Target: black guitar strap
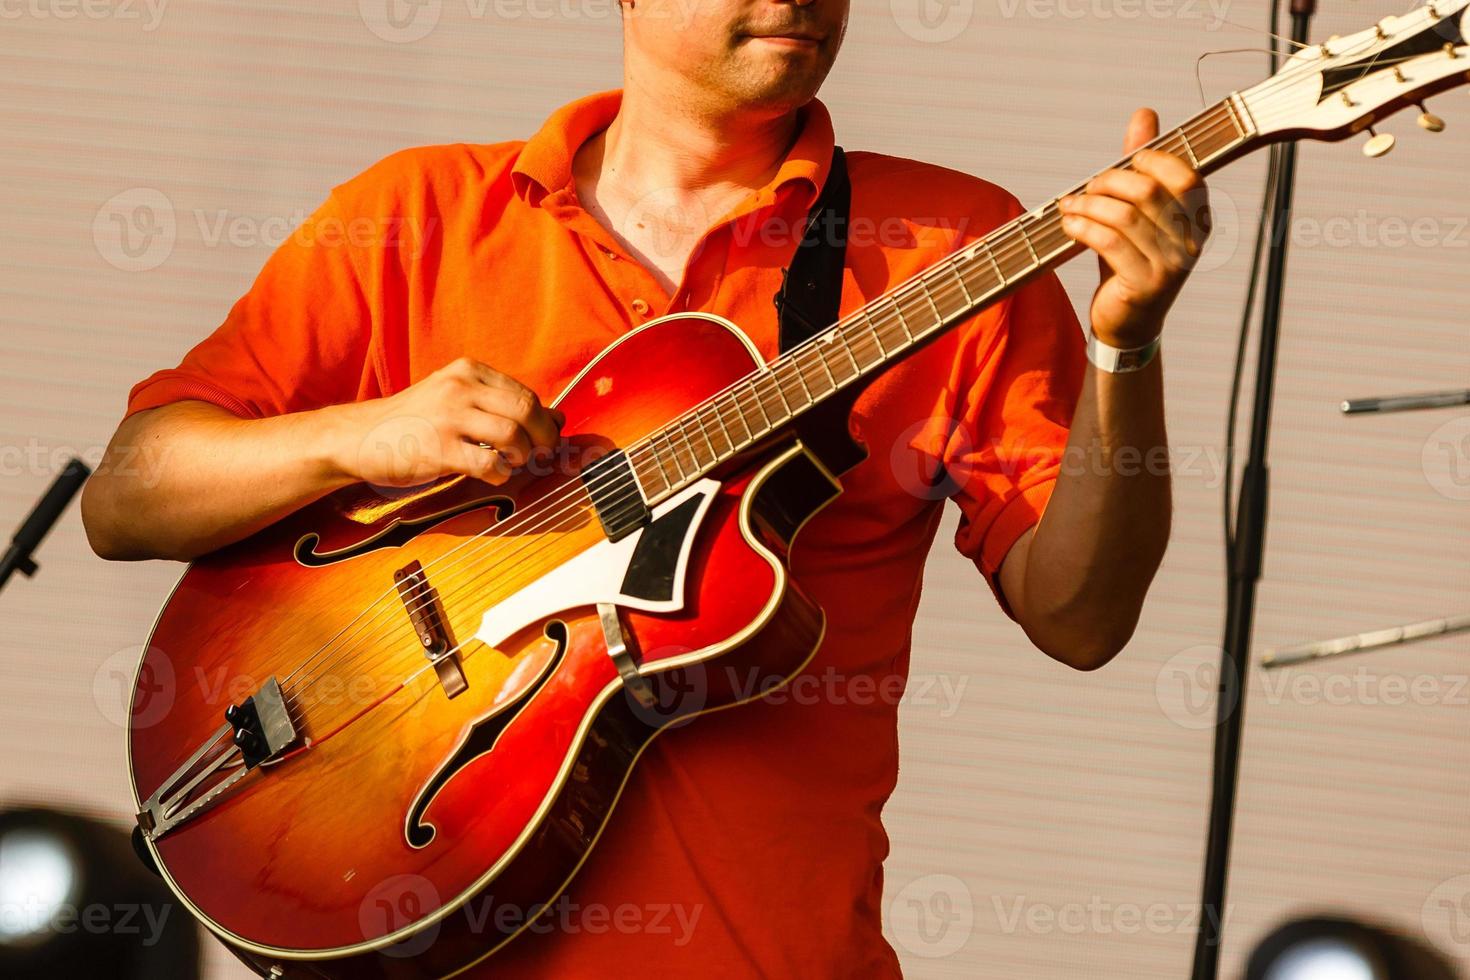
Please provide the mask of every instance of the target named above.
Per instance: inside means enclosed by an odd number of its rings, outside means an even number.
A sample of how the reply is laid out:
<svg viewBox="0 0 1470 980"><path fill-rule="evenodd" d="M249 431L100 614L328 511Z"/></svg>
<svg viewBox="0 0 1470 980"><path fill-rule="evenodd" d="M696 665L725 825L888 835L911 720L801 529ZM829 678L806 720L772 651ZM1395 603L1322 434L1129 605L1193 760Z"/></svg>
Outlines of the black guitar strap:
<svg viewBox="0 0 1470 980"><path fill-rule="evenodd" d="M774 301L778 316L779 350L784 353L838 322L849 227L851 189L842 148L834 147L830 173L809 215L806 231L792 258ZM861 388L855 384L804 415L796 422L796 431L809 451L815 454L833 475L845 472L866 458L866 450L849 434L849 415Z"/></svg>
<svg viewBox="0 0 1470 980"><path fill-rule="evenodd" d="M851 190L842 147L834 147L830 170L819 196L809 214L805 233L784 274L782 287L773 297L778 317L780 350L784 353L838 321L847 241Z"/></svg>

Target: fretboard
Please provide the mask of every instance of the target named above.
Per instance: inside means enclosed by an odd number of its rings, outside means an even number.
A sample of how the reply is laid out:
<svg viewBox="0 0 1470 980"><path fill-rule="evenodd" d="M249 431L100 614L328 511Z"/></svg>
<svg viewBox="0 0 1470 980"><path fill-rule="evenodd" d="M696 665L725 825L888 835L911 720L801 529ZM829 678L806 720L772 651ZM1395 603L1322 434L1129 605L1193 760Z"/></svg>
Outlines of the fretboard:
<svg viewBox="0 0 1470 980"><path fill-rule="evenodd" d="M643 439L624 449L648 504L655 504L791 423L803 413L885 367L1083 249L1062 230L1058 199L1082 191L1085 181L957 251ZM1255 134L1243 103L1233 95L1151 142L1148 147L1176 154L1206 173ZM1128 167L1131 157L1114 166Z"/></svg>

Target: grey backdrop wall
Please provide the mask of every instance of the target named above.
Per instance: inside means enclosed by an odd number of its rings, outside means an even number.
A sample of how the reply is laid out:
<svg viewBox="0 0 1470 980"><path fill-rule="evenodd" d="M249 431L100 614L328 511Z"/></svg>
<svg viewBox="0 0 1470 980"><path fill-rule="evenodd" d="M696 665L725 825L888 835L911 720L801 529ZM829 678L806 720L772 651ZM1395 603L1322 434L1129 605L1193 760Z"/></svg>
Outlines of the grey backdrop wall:
<svg viewBox="0 0 1470 980"><path fill-rule="evenodd" d="M613 0L340 0L308 7L279 0L30 0L0 6L5 92L0 111L0 528L15 524L73 451L97 459L133 381L176 358L217 324L277 243L337 183L404 145L526 137L556 105L619 82L619 28ZM942 538L929 568L902 723L903 776L885 817L894 843L887 869L888 931L913 977L1183 977L1190 957L1207 805L1214 677L1223 591L1220 515L1222 419L1264 161L1244 161L1212 182L1220 229L1170 323L1166 369L1178 499L1174 542L1133 646L1102 673L1075 675L1032 650ZM1470 610L1470 416L1460 410L1345 421L1335 410L1341 397L1470 385L1465 302L1470 295L1470 97L1462 90L1439 100L1449 132L1427 136L1405 114L1385 127L1402 138L1393 156L1369 163L1353 145L1304 148L1278 398L1273 519L1257 629L1260 648ZM1290 912L1342 907L1418 934L1470 967L1470 685L1470 643L1447 638L1274 676L1252 671L1226 961L1232 973L1261 934ZM1115 159L1128 111L1145 103L1176 120L1200 108L1194 61L1205 50L1261 46L1267 8L1254 0L856 0L846 49L824 92L843 144L922 158L989 177L1033 203ZM91 557L74 511L45 546L38 580L12 582L0 605L0 801L47 801L126 819L122 685L177 566L109 566ZM1210 100L1259 78L1264 55L1211 58L1202 73ZM1401 8L1376 0L1325 9L1318 34L1348 33ZM1097 271L1082 259L1063 274L1077 308L1085 312ZM214 976L242 975L216 953Z"/></svg>

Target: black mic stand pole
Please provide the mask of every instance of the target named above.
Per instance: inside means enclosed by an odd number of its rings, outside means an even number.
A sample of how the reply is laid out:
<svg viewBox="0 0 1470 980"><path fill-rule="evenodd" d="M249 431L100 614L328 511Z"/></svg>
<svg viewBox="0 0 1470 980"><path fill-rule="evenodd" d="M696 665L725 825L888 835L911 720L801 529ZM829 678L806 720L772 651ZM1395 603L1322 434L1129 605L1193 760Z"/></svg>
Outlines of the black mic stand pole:
<svg viewBox="0 0 1470 980"><path fill-rule="evenodd" d="M1226 909L1225 899L1238 776L1250 647L1257 585L1261 573L1269 482L1266 462L1277 359L1278 340L1296 163L1296 143L1288 142L1279 148L1279 163L1269 225L1270 234L1249 448L1242 474L1233 541L1229 553L1228 588L1214 749L1214 779L1202 891L1200 925L1195 945L1192 980L1216 980ZM1291 0L1293 48L1306 43L1316 0Z"/></svg>
<svg viewBox="0 0 1470 980"><path fill-rule="evenodd" d="M92 471L79 459L73 457L16 533L9 548L0 556L0 589L16 571L27 577L33 576L38 569L33 553L64 511Z"/></svg>

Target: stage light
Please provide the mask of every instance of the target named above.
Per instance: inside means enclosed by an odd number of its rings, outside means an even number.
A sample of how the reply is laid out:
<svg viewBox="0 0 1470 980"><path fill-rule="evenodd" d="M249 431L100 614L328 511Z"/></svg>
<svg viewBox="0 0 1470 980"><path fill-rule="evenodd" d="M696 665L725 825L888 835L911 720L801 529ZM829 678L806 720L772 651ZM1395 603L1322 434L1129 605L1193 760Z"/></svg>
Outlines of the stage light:
<svg viewBox="0 0 1470 980"><path fill-rule="evenodd" d="M1341 940L1324 938L1306 941L1285 951L1267 970L1265 980L1386 980L1385 976L1365 955L1362 949Z"/></svg>
<svg viewBox="0 0 1470 980"><path fill-rule="evenodd" d="M199 942L197 927L159 879L144 869L134 855L127 833L94 819L42 809L0 811L0 977L13 980L67 977L164 978L184 980L198 976Z"/></svg>
<svg viewBox="0 0 1470 980"><path fill-rule="evenodd" d="M62 838L36 828L22 827L0 835L0 944L15 946L34 945L46 939L52 923L64 908L75 901L78 877L73 854Z"/></svg>
<svg viewBox="0 0 1470 980"><path fill-rule="evenodd" d="M1322 916L1289 921L1262 940L1248 961L1244 980L1456 980L1452 966L1433 950L1399 932L1341 917Z"/></svg>

